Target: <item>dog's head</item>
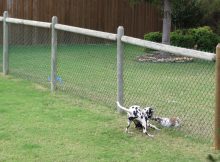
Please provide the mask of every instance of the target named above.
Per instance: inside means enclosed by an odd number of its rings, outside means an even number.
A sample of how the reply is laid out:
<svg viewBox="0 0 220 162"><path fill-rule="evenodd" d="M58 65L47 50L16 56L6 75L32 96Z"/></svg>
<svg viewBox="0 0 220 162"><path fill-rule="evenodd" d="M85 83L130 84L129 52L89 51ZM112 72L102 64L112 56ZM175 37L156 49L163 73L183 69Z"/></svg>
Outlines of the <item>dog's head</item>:
<svg viewBox="0 0 220 162"><path fill-rule="evenodd" d="M143 112L146 118L150 119L153 118L154 110L152 107L147 107L143 109Z"/></svg>

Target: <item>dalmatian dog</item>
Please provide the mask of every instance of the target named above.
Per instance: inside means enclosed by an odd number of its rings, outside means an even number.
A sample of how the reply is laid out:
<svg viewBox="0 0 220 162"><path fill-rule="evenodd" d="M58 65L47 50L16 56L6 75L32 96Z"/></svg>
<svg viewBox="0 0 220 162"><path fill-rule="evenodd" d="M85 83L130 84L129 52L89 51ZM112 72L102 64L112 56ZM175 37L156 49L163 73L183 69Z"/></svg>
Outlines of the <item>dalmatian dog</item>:
<svg viewBox="0 0 220 162"><path fill-rule="evenodd" d="M142 110L142 111L145 115L145 120L150 120L151 119L152 120L153 119L154 109L150 107L147 107ZM136 120L132 121L134 122L136 128L141 128L142 129L143 128L140 122Z"/></svg>
<svg viewBox="0 0 220 162"><path fill-rule="evenodd" d="M121 106L119 102L117 102L117 106L124 111L127 112L128 118L128 124L126 128L125 132L128 133L128 129L133 121L137 127L139 127L143 128L143 133L151 137L153 137L153 135L149 134L147 131L147 127L153 128L157 130L160 130L157 127L149 123L149 119L152 118L153 114L153 109L151 107L147 107L142 110L139 105L134 105L128 108Z"/></svg>
<svg viewBox="0 0 220 162"><path fill-rule="evenodd" d="M180 125L180 119L177 117L166 118L164 117L156 117L151 119L154 120L160 124L161 126L166 127L179 127Z"/></svg>

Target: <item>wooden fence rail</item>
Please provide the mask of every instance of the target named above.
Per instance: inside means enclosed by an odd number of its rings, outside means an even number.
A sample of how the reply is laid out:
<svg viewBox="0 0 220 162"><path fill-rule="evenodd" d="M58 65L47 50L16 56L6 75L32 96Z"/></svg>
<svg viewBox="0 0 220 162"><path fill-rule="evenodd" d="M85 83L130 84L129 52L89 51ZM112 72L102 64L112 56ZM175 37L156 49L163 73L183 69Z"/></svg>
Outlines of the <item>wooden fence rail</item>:
<svg viewBox="0 0 220 162"><path fill-rule="evenodd" d="M37 27L48 28L50 28L51 24L51 23L46 22L42 22L38 21L28 20L13 18L7 18L6 21L7 23L11 23L16 24L25 25Z"/></svg>
<svg viewBox="0 0 220 162"><path fill-rule="evenodd" d="M216 59L215 58L216 55L212 53L199 51L195 50L178 47L153 42L140 39L127 36L124 36L121 38L123 42L139 46L156 50L160 51L167 52L178 55L186 56L195 58L199 58L200 59L212 61Z"/></svg>
<svg viewBox="0 0 220 162"><path fill-rule="evenodd" d="M159 43L152 42L140 39L127 36L122 36L121 39L122 42L131 44L156 50L161 51L168 52L173 54L180 55L207 60L211 61L215 60L215 54L213 53L206 52L189 49L167 45ZM55 29L62 30L62 31L71 32L83 35L95 37L116 41L117 35L117 34L99 31L88 29L71 26L60 24L55 24ZM47 28L51 28L51 23L47 22L43 22L30 20L17 19L13 18L6 18L6 22L9 23L13 23L23 25L27 25L37 27ZM1 17L0 22L4 19Z"/></svg>
<svg viewBox="0 0 220 162"><path fill-rule="evenodd" d="M55 30L56 29L64 31L71 32L84 35L89 36L101 38L115 41L116 39L116 34L110 33L99 31L87 29L76 27L59 24L56 24L55 26Z"/></svg>

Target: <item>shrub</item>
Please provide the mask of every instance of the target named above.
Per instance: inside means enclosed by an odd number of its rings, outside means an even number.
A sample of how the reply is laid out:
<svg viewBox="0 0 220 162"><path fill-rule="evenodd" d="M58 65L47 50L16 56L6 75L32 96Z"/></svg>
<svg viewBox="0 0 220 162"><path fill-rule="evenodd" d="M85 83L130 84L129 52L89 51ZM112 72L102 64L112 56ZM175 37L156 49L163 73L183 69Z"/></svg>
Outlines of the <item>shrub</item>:
<svg viewBox="0 0 220 162"><path fill-rule="evenodd" d="M162 40L162 33L158 32L152 32L144 35L144 39L149 41L156 42L161 42Z"/></svg>
<svg viewBox="0 0 220 162"><path fill-rule="evenodd" d="M215 51L216 46L220 40L218 35L214 33L210 27L206 26L204 27L200 27L195 29L195 28L193 29L189 29L189 35L190 33L193 37L198 47L197 48L201 50L213 52Z"/></svg>
<svg viewBox="0 0 220 162"><path fill-rule="evenodd" d="M216 46L220 41L220 37L216 34L214 33L210 27L206 26L204 27L195 28L189 29L177 30L173 32L171 32L170 39L171 45L187 48L193 48L196 46L198 50L213 52L215 51ZM145 40L147 40L155 42L161 42L162 38L162 34L159 32L153 32L144 35Z"/></svg>
<svg viewBox="0 0 220 162"><path fill-rule="evenodd" d="M180 47L189 48L194 48L195 44L195 40L194 40L193 36L180 33L176 32L172 32L170 36L171 44L172 45Z"/></svg>

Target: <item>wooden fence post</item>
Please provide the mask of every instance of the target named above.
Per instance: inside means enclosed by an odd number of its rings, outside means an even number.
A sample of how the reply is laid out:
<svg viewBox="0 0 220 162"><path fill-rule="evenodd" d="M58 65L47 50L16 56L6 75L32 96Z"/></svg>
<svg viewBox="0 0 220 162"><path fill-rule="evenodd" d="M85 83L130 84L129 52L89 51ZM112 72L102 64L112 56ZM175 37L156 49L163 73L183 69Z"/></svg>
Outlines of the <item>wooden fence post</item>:
<svg viewBox="0 0 220 162"><path fill-rule="evenodd" d="M6 19L8 16L8 12L6 11L4 11L3 18L3 73L4 75L8 75L9 71L9 56L8 52L9 50L8 51L9 46L8 31L8 25L6 21Z"/></svg>
<svg viewBox="0 0 220 162"><path fill-rule="evenodd" d="M58 21L56 16L53 16L52 19L51 32L52 30L51 41L51 92L54 92L56 90L57 74L57 30L55 29L55 25L56 25Z"/></svg>
<svg viewBox="0 0 220 162"><path fill-rule="evenodd" d="M219 43L216 48L216 100L215 117L215 148L216 150L220 150L220 43Z"/></svg>
<svg viewBox="0 0 220 162"><path fill-rule="evenodd" d="M124 104L123 97L124 97L123 90L123 67L124 51L124 46L122 40L121 42L121 38L124 34L124 28L121 26L119 26L117 30L117 101L122 105ZM118 112L122 113L123 111L119 108L117 107Z"/></svg>

